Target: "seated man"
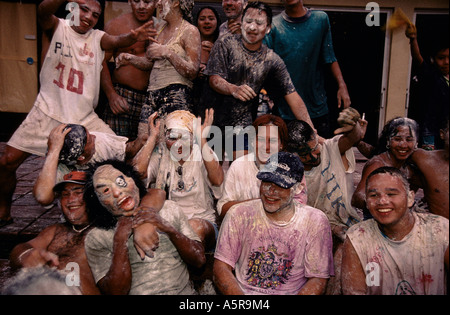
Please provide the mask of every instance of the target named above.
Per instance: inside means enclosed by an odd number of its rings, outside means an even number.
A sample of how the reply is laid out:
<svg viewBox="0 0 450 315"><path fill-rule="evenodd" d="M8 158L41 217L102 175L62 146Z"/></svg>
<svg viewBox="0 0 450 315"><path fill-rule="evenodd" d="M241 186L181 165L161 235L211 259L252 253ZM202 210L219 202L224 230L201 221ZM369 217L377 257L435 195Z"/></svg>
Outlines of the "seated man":
<svg viewBox="0 0 450 315"><path fill-rule="evenodd" d="M409 184L403 173L395 167L381 167L371 173L366 182L366 204L373 218L355 225L348 230L344 248L342 267L342 286L344 294L422 295L446 295L446 275L449 270L449 220L443 217L427 213L419 213L411 210L414 200L414 192L409 188Z"/></svg>
<svg viewBox="0 0 450 315"><path fill-rule="evenodd" d="M160 211L149 209L137 209L147 191L143 182L139 179L139 175L133 167L123 162L112 160L94 164L89 178L85 196L88 206L92 209L96 219L94 223L95 227L87 236L85 244L88 261L96 282L102 293L107 294L196 294L190 281L187 264L199 268L203 266L206 260L203 247L199 238L192 229L180 208L173 201L166 201ZM133 244L134 239L133 228L144 223L152 223L159 231L159 246L155 249L153 258L139 255Z"/></svg>
<svg viewBox="0 0 450 315"><path fill-rule="evenodd" d="M329 282L327 294L340 294L340 269L342 246L347 229L352 225L362 220L362 216L351 205L351 200L354 189L353 182L353 174L356 164L355 157L352 149L364 136L367 125L366 121L360 119L359 113L350 107L342 111L338 120L343 127L334 133L343 131L343 135L338 135L321 143L316 132L305 121L293 121L288 124L289 139L287 151L298 154L304 166L307 190L307 205L322 210L328 217L333 233L334 258L336 277Z"/></svg>
<svg viewBox="0 0 450 315"><path fill-rule="evenodd" d="M228 212L222 224L215 254L214 273L216 286L224 294L268 294L272 295L283 294L324 294L329 276L334 274L332 251L332 242L330 225L325 215L319 210L293 201L294 194L303 178L303 165L297 156L291 153L280 152L271 156L266 166L256 175L261 180L260 199L241 203L232 207Z"/></svg>
<svg viewBox="0 0 450 315"><path fill-rule="evenodd" d="M71 263L77 264L79 268L80 289L83 294L101 294L96 285L87 261L84 245L84 241L85 237L90 230L92 221L83 198L83 191L86 181L86 173L79 171L73 171L64 176L64 180L58 183L53 189L60 201L60 206L66 221L65 223L60 223L52 225L46 228L35 238L25 243L17 245L12 251L10 257L11 265L16 268L41 266L45 265L68 271L75 270Z"/></svg>
<svg viewBox="0 0 450 315"><path fill-rule="evenodd" d="M61 181L63 176L72 170L81 169L87 169L89 164L114 158L115 159L124 160L135 155L137 151L133 143L127 142L128 138L101 132L89 132L83 125L69 124L60 124L51 131L48 140L48 150L44 164L34 186L33 193L37 201L43 205L47 205L53 202L54 196L52 188L57 182Z"/></svg>

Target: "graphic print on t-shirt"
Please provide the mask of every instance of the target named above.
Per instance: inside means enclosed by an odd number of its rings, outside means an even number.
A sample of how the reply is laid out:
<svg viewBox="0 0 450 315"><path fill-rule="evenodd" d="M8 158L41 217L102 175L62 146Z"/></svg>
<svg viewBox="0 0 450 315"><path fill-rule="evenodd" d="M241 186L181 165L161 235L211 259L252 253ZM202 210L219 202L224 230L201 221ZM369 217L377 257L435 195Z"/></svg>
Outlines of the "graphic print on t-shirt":
<svg viewBox="0 0 450 315"><path fill-rule="evenodd" d="M289 277L289 273L293 267L292 261L288 259L286 254L278 253L277 248L273 243L266 250L264 247L260 247L252 252L249 258L247 276L246 280L249 285L263 289L275 289L282 284L286 283Z"/></svg>

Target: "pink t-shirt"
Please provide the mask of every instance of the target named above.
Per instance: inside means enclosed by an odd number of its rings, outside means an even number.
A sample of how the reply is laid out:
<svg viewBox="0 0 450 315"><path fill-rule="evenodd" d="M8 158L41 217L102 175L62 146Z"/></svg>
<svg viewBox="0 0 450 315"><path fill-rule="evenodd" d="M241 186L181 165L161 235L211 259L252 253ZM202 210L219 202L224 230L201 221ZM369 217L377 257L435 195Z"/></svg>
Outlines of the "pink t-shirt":
<svg viewBox="0 0 450 315"><path fill-rule="evenodd" d="M255 294L288 295L297 294L309 278L328 278L334 274L331 229L327 218L322 211L296 202L296 211L290 222L274 223L268 219L262 206L262 201L258 199L239 204L231 208L222 223L215 253L215 258L226 263L235 269L235 274L241 288L245 294Z"/></svg>

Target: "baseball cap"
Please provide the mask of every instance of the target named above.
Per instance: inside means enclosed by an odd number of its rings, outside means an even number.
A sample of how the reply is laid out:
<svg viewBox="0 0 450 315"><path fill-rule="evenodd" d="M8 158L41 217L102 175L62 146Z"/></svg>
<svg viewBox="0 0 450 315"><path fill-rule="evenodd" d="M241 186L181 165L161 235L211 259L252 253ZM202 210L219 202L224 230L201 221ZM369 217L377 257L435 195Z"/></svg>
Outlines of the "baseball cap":
<svg viewBox="0 0 450 315"><path fill-rule="evenodd" d="M84 171L71 171L71 172L65 175L64 174L63 180L55 185L53 189L54 192L58 192L61 191L66 183L74 183L78 184L85 185L87 181L87 173Z"/></svg>
<svg viewBox="0 0 450 315"><path fill-rule="evenodd" d="M81 125L73 124L69 124L63 129L71 128L70 132L65 136L64 143L59 156L59 161L64 164L69 165L75 165L79 156L83 153L87 140L87 133L86 129Z"/></svg>
<svg viewBox="0 0 450 315"><path fill-rule="evenodd" d="M298 156L294 154L286 152L279 152L272 155L267 162L261 169L257 174L257 178L263 181L271 182L285 189L290 188L297 183L302 181L304 172L304 167Z"/></svg>

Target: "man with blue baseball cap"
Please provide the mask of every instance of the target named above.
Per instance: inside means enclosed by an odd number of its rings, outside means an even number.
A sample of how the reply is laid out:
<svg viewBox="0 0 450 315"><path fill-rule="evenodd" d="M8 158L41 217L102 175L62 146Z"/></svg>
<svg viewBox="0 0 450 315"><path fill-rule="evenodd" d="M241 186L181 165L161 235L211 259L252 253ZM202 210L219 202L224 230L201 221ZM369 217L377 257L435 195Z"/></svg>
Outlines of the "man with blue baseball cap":
<svg viewBox="0 0 450 315"><path fill-rule="evenodd" d="M214 274L218 288L224 294L264 294L268 295L321 294L325 292L328 278L334 274L331 231L329 221L322 211L294 201L293 197L301 187L300 183L303 177L303 165L297 155L286 152L280 152L270 157L265 167L256 176L261 180L260 199L253 200L235 205L229 210L222 223L215 253Z"/></svg>

